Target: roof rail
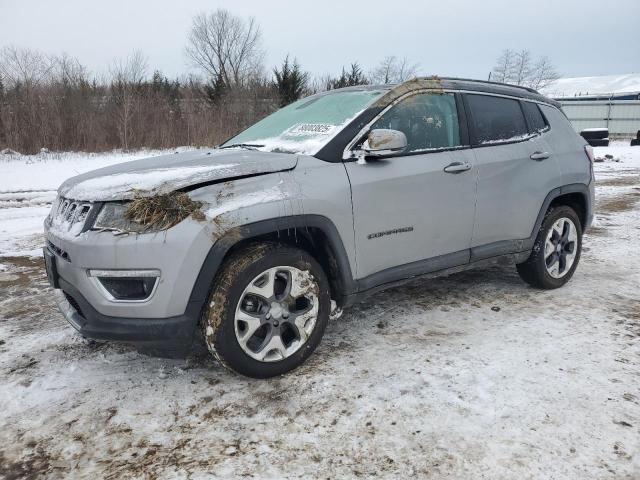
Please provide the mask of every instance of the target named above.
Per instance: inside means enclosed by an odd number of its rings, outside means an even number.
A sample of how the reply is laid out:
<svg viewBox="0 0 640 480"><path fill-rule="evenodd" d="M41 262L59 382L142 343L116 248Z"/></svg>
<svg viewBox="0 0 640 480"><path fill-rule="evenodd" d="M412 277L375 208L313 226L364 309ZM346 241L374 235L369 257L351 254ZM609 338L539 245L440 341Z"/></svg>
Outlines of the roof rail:
<svg viewBox="0 0 640 480"><path fill-rule="evenodd" d="M479 83L486 84L503 86L522 89L531 93L540 94L537 90L529 87L499 82L488 81L476 79L463 78L455 77L439 77L436 75L429 77L419 77L416 79L425 79L425 80L437 78L441 80L461 81Z"/></svg>

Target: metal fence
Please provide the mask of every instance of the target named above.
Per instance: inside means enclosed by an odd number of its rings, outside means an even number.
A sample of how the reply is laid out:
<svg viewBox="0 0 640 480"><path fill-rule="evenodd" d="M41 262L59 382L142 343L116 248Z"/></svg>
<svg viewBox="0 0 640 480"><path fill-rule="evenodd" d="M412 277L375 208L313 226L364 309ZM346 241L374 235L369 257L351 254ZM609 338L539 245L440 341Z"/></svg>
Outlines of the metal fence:
<svg viewBox="0 0 640 480"><path fill-rule="evenodd" d="M610 138L626 138L635 137L637 132L640 128L640 100L559 100L563 109L576 131L580 131L587 128L608 128Z"/></svg>

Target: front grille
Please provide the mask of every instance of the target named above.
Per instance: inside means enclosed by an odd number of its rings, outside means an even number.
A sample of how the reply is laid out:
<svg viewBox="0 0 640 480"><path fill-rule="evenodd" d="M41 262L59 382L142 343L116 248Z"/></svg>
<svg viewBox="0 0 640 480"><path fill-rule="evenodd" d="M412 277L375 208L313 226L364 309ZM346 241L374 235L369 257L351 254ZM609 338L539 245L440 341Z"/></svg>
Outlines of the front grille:
<svg viewBox="0 0 640 480"><path fill-rule="evenodd" d="M62 233L69 233L76 236L83 232L85 228L87 220L92 209L95 208L94 204L87 202L80 202L68 199L59 196L54 203L50 215L50 224L51 228Z"/></svg>

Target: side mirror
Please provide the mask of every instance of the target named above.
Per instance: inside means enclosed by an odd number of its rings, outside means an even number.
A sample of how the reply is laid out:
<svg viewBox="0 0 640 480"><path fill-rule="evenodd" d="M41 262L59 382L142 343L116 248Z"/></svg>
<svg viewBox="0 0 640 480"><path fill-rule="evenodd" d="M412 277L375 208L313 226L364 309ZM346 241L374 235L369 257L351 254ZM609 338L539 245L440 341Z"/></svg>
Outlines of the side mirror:
<svg viewBox="0 0 640 480"><path fill-rule="evenodd" d="M403 152L407 147L407 140L405 134L401 131L389 129L374 129L369 132L367 139L362 145L362 149L366 157L379 157Z"/></svg>

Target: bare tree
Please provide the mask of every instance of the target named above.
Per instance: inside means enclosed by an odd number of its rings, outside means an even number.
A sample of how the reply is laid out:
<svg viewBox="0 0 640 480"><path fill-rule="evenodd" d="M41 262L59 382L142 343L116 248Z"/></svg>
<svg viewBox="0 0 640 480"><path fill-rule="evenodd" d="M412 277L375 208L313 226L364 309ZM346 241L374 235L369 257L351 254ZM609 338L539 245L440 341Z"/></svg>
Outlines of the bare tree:
<svg viewBox="0 0 640 480"><path fill-rule="evenodd" d="M529 86L537 90L542 89L550 85L560 78L559 74L551 63L548 57L544 56L539 58L533 67L531 77L529 81Z"/></svg>
<svg viewBox="0 0 640 480"><path fill-rule="evenodd" d="M505 49L497 60L492 72L491 79L495 81L530 87L536 89L541 89L552 83L559 78L559 75L554 67L548 57L544 56L534 60L532 53L528 50L523 50L516 52L510 49Z"/></svg>
<svg viewBox="0 0 640 480"><path fill-rule="evenodd" d="M219 9L211 13L200 13L194 17L185 53L192 63L206 72L210 78L216 79L220 76L228 86L240 85L261 69L261 29L252 16L246 21L232 14L228 10Z"/></svg>
<svg viewBox="0 0 640 480"><path fill-rule="evenodd" d="M331 89L331 85L333 78L330 74L325 74L320 75L316 75L310 80L308 88L309 94L313 94L329 90Z"/></svg>
<svg viewBox="0 0 640 480"><path fill-rule="evenodd" d="M41 52L25 48L18 48L14 46L5 46L0 51L0 74L3 78L6 86L10 87L20 83L28 87L32 87L45 80L53 67L53 61L49 56Z"/></svg>
<svg viewBox="0 0 640 480"><path fill-rule="evenodd" d="M532 68L532 56L530 50L521 50L515 54L515 61L510 83L513 83L517 85L525 85L528 83L531 76Z"/></svg>
<svg viewBox="0 0 640 480"><path fill-rule="evenodd" d="M500 56L497 61L492 71L491 79L494 81L499 82L505 83L510 82L515 63L515 52L510 49L505 49Z"/></svg>
<svg viewBox="0 0 640 480"><path fill-rule="evenodd" d="M144 80L147 69L147 59L140 51L136 51L126 58L114 61L110 69L112 80L112 93L114 102L116 106L115 113L122 147L127 151L133 133L132 128L132 121L137 105L137 95L140 85Z"/></svg>
<svg viewBox="0 0 640 480"><path fill-rule="evenodd" d="M400 83L416 76L419 65L410 63L405 56L401 59L395 56L387 56L369 73L369 77L372 83L388 84L391 83Z"/></svg>
<svg viewBox="0 0 640 480"><path fill-rule="evenodd" d="M86 67L80 63L78 59L67 54L68 53L63 53L61 56L52 57L52 72L54 77L61 82L70 85L78 85L87 79L88 75Z"/></svg>

